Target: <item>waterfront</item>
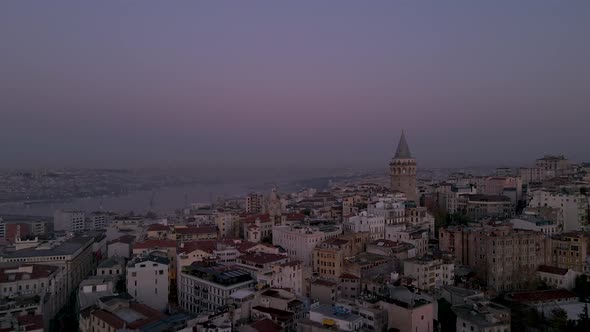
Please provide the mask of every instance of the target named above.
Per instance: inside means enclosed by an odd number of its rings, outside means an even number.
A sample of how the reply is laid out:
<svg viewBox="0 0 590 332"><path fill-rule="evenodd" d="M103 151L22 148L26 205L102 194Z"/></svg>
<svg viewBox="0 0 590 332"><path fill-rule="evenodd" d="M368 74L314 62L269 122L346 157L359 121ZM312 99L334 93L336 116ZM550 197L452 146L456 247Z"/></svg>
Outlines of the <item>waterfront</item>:
<svg viewBox="0 0 590 332"><path fill-rule="evenodd" d="M28 204L22 202L6 203L0 204L0 215L12 215L52 216L56 209L70 209L81 210L89 212L102 210L120 213L127 213L131 211L137 214L145 213L151 210L160 215L166 215L193 203L210 203L222 199L241 197L252 191L270 193L273 183L269 182L258 183L246 182L236 182L234 183L199 184L171 186L150 190L133 191L123 195L113 196L89 197L50 201ZM288 192L310 186L321 189L326 187L332 177L324 177L320 178L282 180L276 183L280 189Z"/></svg>

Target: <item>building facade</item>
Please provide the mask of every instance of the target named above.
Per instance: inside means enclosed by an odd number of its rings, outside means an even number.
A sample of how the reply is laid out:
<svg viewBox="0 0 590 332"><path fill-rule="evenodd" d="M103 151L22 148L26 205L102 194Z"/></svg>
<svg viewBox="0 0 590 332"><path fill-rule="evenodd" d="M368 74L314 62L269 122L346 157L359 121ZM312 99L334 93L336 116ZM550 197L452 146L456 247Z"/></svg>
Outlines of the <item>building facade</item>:
<svg viewBox="0 0 590 332"><path fill-rule="evenodd" d="M127 266L127 292L139 302L161 311L165 310L168 306L169 286L169 279L168 275L169 263L169 259L152 255L141 257L137 257L129 262Z"/></svg>

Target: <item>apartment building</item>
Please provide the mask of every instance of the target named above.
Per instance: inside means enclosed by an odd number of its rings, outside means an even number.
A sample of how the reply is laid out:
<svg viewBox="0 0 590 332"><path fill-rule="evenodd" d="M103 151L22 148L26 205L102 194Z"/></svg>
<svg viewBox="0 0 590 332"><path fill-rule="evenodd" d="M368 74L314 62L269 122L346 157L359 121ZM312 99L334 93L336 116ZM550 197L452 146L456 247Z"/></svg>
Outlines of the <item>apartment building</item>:
<svg viewBox="0 0 590 332"><path fill-rule="evenodd" d="M589 202L588 197L580 194L569 194L558 192L552 192L544 190L536 190L531 193L528 207L537 208L547 207L560 209L562 211L563 225L563 231L569 232L577 230L584 226L588 225L588 218Z"/></svg>
<svg viewBox="0 0 590 332"><path fill-rule="evenodd" d="M540 265L545 264L545 237L543 233L533 231L514 229L510 223L503 223L499 224L485 224L477 226L451 227L439 230L439 246L441 250L453 253L457 262L463 265L467 265L475 269L478 277L489 287L501 292L516 289L526 289L534 285L536 269Z"/></svg>
<svg viewBox="0 0 590 332"><path fill-rule="evenodd" d="M588 273L588 264L587 259L590 248L590 232L577 231L573 231L555 235L547 240L547 265L553 266L566 269L571 269L580 273Z"/></svg>
<svg viewBox="0 0 590 332"><path fill-rule="evenodd" d="M403 224L399 225L389 225L385 227L385 239L387 240L408 243L413 245L416 249L416 256L421 257L427 253L428 249L429 230L424 228L407 226Z"/></svg>
<svg viewBox="0 0 590 332"><path fill-rule="evenodd" d="M41 264L24 264L22 265L8 264L12 266L5 266L0 268L0 296L3 300L0 306L0 325L7 321L12 317L26 316L32 313L43 316L42 325L47 329L49 326L49 322L66 303L68 298L65 289L66 277L63 273L60 267L51 265Z"/></svg>
<svg viewBox="0 0 590 332"><path fill-rule="evenodd" d="M193 263L192 265L184 268L179 276L178 288L179 292L179 303L182 308L188 312L195 314L205 312L214 312L219 308L228 304L231 295L240 290L245 289L253 289L256 283L250 273L241 269L234 267L215 264Z"/></svg>
<svg viewBox="0 0 590 332"><path fill-rule="evenodd" d="M314 248L319 244L329 238L336 237L342 233L342 229L340 225L331 225L327 226L273 226L272 233L273 245L282 247L290 255L294 258L301 261L306 265L310 265L312 261L313 257L312 253Z"/></svg>
<svg viewBox="0 0 590 332"><path fill-rule="evenodd" d="M352 233L363 232L369 232L371 240L383 239L385 235L385 218L380 216L370 215L367 211L363 211L358 215L349 217L343 224L344 230L346 232Z"/></svg>
<svg viewBox="0 0 590 332"><path fill-rule="evenodd" d="M57 266L61 268L65 278L65 286L59 295L66 297L77 288L80 282L93 272L96 266L95 253L92 248L95 241L95 236L80 235L61 241L57 241L37 242L31 247L17 251L0 254L0 262L6 263L29 264L43 264Z"/></svg>
<svg viewBox="0 0 590 332"><path fill-rule="evenodd" d="M446 260L433 258L432 256L422 256L424 257L405 260L403 263L404 269L404 275L412 278L413 280L412 284L422 290L431 290L440 288L440 287L454 284L454 263Z"/></svg>
<svg viewBox="0 0 590 332"><path fill-rule="evenodd" d="M169 278L168 273L170 261L166 258L151 254L146 256L137 256L127 264L127 292L139 302L161 311L163 311L168 307L169 285Z"/></svg>
<svg viewBox="0 0 590 332"><path fill-rule="evenodd" d="M264 212L265 208L265 198L263 194L259 193L251 193L246 197L245 202L245 207L246 213L259 214Z"/></svg>
<svg viewBox="0 0 590 332"><path fill-rule="evenodd" d="M54 213L54 231L79 232L84 231L85 227L85 214L83 211L67 210L56 210Z"/></svg>

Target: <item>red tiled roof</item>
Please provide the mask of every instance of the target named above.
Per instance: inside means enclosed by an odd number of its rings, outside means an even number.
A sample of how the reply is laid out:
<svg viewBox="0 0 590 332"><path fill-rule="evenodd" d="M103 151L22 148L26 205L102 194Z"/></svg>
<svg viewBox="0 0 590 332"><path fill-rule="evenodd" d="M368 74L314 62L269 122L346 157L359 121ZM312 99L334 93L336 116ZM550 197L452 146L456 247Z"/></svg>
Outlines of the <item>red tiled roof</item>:
<svg viewBox="0 0 590 332"><path fill-rule="evenodd" d="M537 270L540 272L543 272L552 274L563 275L567 274L568 270L568 269L545 265L540 265Z"/></svg>
<svg viewBox="0 0 590 332"><path fill-rule="evenodd" d="M331 281L321 279L317 279L313 281L312 280L312 284L314 284L324 286L332 287L337 285L336 283Z"/></svg>
<svg viewBox="0 0 590 332"><path fill-rule="evenodd" d="M20 280L22 280L24 275L29 275L28 279L33 279L47 278L59 269L59 267L50 265L34 264L26 264L21 267L33 266L32 273L21 272L11 273L6 273L7 270L15 270L19 267L12 267L10 268L6 267L0 268L0 282L10 282ZM11 280L9 276L14 275L14 279Z"/></svg>
<svg viewBox="0 0 590 332"><path fill-rule="evenodd" d="M304 220L305 218L305 214L299 213L290 213L286 214L286 220L291 221Z"/></svg>
<svg viewBox="0 0 590 332"><path fill-rule="evenodd" d="M565 289L553 289L551 290L537 291L512 293L508 294L509 298L515 301L519 302L530 303L551 301L563 299L577 298L577 295Z"/></svg>
<svg viewBox="0 0 590 332"><path fill-rule="evenodd" d="M243 218L242 221L244 223L253 223L257 220L255 219L260 219L261 222L269 222L270 220L270 215L268 214L262 214L258 215L250 215Z"/></svg>
<svg viewBox="0 0 590 332"><path fill-rule="evenodd" d="M135 240L135 236L129 235L124 235L109 242L109 244L118 243L123 243L130 244L134 242Z"/></svg>
<svg viewBox="0 0 590 332"><path fill-rule="evenodd" d="M137 242L133 245L133 249L144 249L165 248L176 248L176 240L150 239L141 242Z"/></svg>
<svg viewBox="0 0 590 332"><path fill-rule="evenodd" d="M143 326L156 321L163 319L166 315L159 311L146 305L138 303L130 303L129 308L141 314L147 318L143 319L140 319L128 324L128 328L137 329Z"/></svg>
<svg viewBox="0 0 590 332"><path fill-rule="evenodd" d="M219 241L213 240L200 240L196 241L189 241L185 242L177 247L177 253L189 253L194 251L199 250L209 253L213 253L216 248L216 243Z"/></svg>
<svg viewBox="0 0 590 332"><path fill-rule="evenodd" d="M187 227L175 228L175 233L180 234L187 234L185 235L196 234L217 233L217 226L200 226L196 227L192 226L191 227Z"/></svg>
<svg viewBox="0 0 590 332"><path fill-rule="evenodd" d="M160 224L153 224L148 227L147 231L166 231L170 230L170 226L168 226Z"/></svg>
<svg viewBox="0 0 590 332"><path fill-rule="evenodd" d="M250 324L250 327L259 332L278 332L282 331L282 327L271 320L267 318L260 320Z"/></svg>
<svg viewBox="0 0 590 332"><path fill-rule="evenodd" d="M182 244L183 248L182 249L180 244L177 248L177 253L188 253L192 252L196 250L201 250L208 253L213 253L217 249L217 245L223 245L231 247L235 247L240 253L246 253L250 249L258 245L258 244L252 242L239 239L222 239L220 240L205 240L187 241Z"/></svg>
<svg viewBox="0 0 590 332"><path fill-rule="evenodd" d="M103 309L100 309L95 311L94 310L93 314L96 318L101 320L107 324L115 329L121 329L125 326L125 322L121 319L113 314Z"/></svg>
<svg viewBox="0 0 590 332"><path fill-rule="evenodd" d="M245 261L257 264L263 264L281 261L289 258L283 255L259 252L253 252L238 257L239 260Z"/></svg>
<svg viewBox="0 0 590 332"><path fill-rule="evenodd" d="M353 280L361 279L355 275L348 273L345 273L341 274L339 278L342 279L355 279Z"/></svg>

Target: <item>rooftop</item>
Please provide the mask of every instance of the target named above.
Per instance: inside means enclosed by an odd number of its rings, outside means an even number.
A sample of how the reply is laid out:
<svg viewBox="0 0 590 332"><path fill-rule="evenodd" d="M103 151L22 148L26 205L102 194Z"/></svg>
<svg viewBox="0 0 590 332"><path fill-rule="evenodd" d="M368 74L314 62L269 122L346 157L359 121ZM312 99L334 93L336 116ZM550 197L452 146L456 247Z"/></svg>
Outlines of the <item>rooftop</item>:
<svg viewBox="0 0 590 332"><path fill-rule="evenodd" d="M398 144L395 155L394 159L410 159L412 158L410 150L408 145L403 131L402 131Z"/></svg>
<svg viewBox="0 0 590 332"><path fill-rule="evenodd" d="M130 261L129 261L127 266L132 267L140 263L147 262L147 261L162 264L167 265L171 264L168 258L162 257L155 255L153 255L149 254L151 255L137 257Z"/></svg>
<svg viewBox="0 0 590 332"><path fill-rule="evenodd" d="M292 319L294 315L294 313L293 312L287 311L282 310L271 307L256 306L252 308L252 310L256 310L270 315L273 319L273 320L284 321L288 321Z"/></svg>
<svg viewBox="0 0 590 332"><path fill-rule="evenodd" d="M354 256L345 258L345 262L352 264L366 265L380 262L389 261L393 258L390 257L376 254L365 252L364 252Z"/></svg>
<svg viewBox="0 0 590 332"><path fill-rule="evenodd" d="M123 235L109 242L109 244L118 243L123 243L130 244L134 242L135 240L135 236L129 235Z"/></svg>
<svg viewBox="0 0 590 332"><path fill-rule="evenodd" d="M170 230L170 226L159 224L153 224L148 227L147 231L166 231Z"/></svg>
<svg viewBox="0 0 590 332"><path fill-rule="evenodd" d="M319 313L325 317L330 318L337 320L341 320L349 322L355 322L363 319L361 316L354 314L347 310L342 307L328 305L324 304L325 305L320 305L310 310L312 312Z"/></svg>
<svg viewBox="0 0 590 332"><path fill-rule="evenodd" d="M6 267L0 268L0 282L12 282L22 280L28 280L35 279L46 278L50 276L54 273L59 270L59 267L50 265L32 264L28 264L18 267L14 267L10 268Z"/></svg>
<svg viewBox="0 0 590 332"><path fill-rule="evenodd" d="M153 239L148 239L143 241L134 243L133 248L134 249L147 249L168 248L176 248L177 242L176 244L176 240Z"/></svg>
<svg viewBox="0 0 590 332"><path fill-rule="evenodd" d="M176 227L175 229L175 233L180 234L188 235L195 234L200 234L217 233L218 229L217 230L217 226L212 225L210 226L203 226L193 227L195 226L187 227Z"/></svg>
<svg viewBox="0 0 590 332"><path fill-rule="evenodd" d="M486 328L495 326L510 325L510 309L492 302L477 302L479 303L454 306L451 308L455 314L462 319L466 320L479 327L484 327ZM490 317L491 314L494 317Z"/></svg>
<svg viewBox="0 0 590 332"><path fill-rule="evenodd" d="M279 332L283 330L283 328L279 325L275 323L271 320L267 318L260 320L250 324L249 326L253 329L259 332Z"/></svg>
<svg viewBox="0 0 590 332"><path fill-rule="evenodd" d="M510 293L506 295L507 299L512 300L517 302L530 303L543 302L560 300L573 299L577 299L577 295L565 289L553 289L549 290L524 292Z"/></svg>
<svg viewBox="0 0 590 332"><path fill-rule="evenodd" d="M249 272L234 267L221 265L208 265L201 262L196 262L189 266L184 268L183 273L205 280L221 285L228 286L245 282L251 282L253 279Z"/></svg>
<svg viewBox="0 0 590 332"><path fill-rule="evenodd" d="M568 271L568 269L552 266L544 265L540 265L537 270L537 271L551 274L562 275L566 275Z"/></svg>
<svg viewBox="0 0 590 332"><path fill-rule="evenodd" d="M251 252L238 257L240 261L249 263L258 264L265 264L270 263L277 262L290 259L289 257L284 255L267 253L259 252Z"/></svg>
<svg viewBox="0 0 590 332"><path fill-rule="evenodd" d="M42 243L37 248L28 248L7 253L1 254L6 258L42 257L44 256L71 255L88 246L94 242L94 237L85 236L76 236L60 243L56 241L55 245L50 242Z"/></svg>
<svg viewBox="0 0 590 332"><path fill-rule="evenodd" d="M125 262L123 257L113 256L114 257L109 257L108 259L101 261L97 267L97 268L101 269L102 268L107 268L119 266L124 266Z"/></svg>

